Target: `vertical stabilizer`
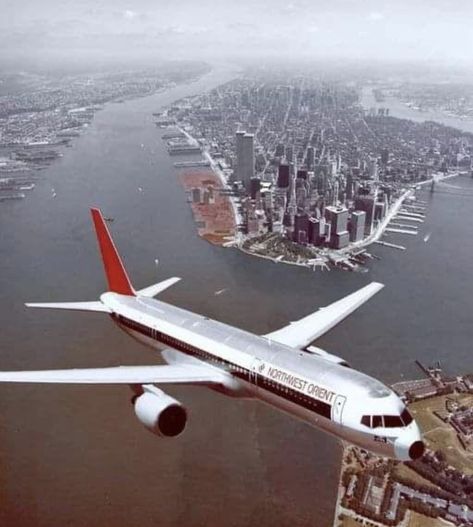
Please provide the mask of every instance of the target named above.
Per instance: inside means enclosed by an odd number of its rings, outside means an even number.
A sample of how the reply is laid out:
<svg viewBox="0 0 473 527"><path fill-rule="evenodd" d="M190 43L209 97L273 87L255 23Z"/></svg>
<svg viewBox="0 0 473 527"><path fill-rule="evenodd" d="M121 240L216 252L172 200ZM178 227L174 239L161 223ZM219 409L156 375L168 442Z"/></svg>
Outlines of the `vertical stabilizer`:
<svg viewBox="0 0 473 527"><path fill-rule="evenodd" d="M109 288L109 291L125 295L135 296L135 292L131 284L125 269L100 210L92 207L91 212L101 253Z"/></svg>

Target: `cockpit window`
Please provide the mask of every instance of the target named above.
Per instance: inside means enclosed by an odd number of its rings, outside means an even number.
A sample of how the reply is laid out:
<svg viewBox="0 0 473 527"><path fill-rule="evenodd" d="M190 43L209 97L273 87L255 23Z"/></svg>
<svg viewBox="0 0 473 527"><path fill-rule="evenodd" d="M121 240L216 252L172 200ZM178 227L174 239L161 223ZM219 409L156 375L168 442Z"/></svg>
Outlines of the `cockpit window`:
<svg viewBox="0 0 473 527"><path fill-rule="evenodd" d="M368 427L373 428L383 427L388 428L396 428L406 426L410 424L413 420L411 414L405 408L401 415L386 415L382 416L380 415L375 415L371 416L367 415L362 416L361 423L362 424Z"/></svg>
<svg viewBox="0 0 473 527"><path fill-rule="evenodd" d="M384 416L384 419L385 427L390 428L402 427L404 424L400 416L390 415L386 416Z"/></svg>
<svg viewBox="0 0 473 527"><path fill-rule="evenodd" d="M413 419L410 413L407 409L407 408L402 412L401 417L401 418L405 426L409 425L413 420Z"/></svg>
<svg viewBox="0 0 473 527"><path fill-rule="evenodd" d="M383 416L372 416L372 428L383 427Z"/></svg>

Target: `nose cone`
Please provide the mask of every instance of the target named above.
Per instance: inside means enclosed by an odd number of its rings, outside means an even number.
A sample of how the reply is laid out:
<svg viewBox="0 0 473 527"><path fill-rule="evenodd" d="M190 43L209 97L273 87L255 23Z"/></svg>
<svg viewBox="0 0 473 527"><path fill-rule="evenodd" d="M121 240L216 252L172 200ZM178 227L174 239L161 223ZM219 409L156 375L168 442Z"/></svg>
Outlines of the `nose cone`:
<svg viewBox="0 0 473 527"><path fill-rule="evenodd" d="M419 459L424 454L425 446L421 438L420 432L416 424L407 430L395 440L394 447L396 458L403 461L407 461Z"/></svg>

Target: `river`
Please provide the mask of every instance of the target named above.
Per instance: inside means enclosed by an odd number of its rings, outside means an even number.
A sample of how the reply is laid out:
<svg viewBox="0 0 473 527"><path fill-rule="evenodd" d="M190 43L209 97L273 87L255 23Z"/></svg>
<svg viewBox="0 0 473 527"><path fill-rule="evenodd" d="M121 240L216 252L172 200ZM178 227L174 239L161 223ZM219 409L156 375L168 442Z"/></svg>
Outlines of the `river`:
<svg viewBox="0 0 473 527"><path fill-rule="evenodd" d="M403 119L407 119L418 122L431 121L435 121L447 126L460 129L466 132L473 133L473 119L464 119L450 115L444 112L432 110L421 111L407 106L399 99L392 97L386 97L385 101L381 102L377 102L372 91L372 87L368 86L363 86L361 93L361 104L367 111L371 108L389 108L389 112L390 116Z"/></svg>
<svg viewBox="0 0 473 527"><path fill-rule="evenodd" d="M88 131L74 142L62 158L42 173L42 179L25 200L0 205L1 310L2 328L0 344L2 369L38 369L158 363L160 358L119 331L105 315L26 310L23 301L95 300L106 287L88 209L97 205L116 220L110 225L136 288L174 275L184 278L160 298L254 332L265 333L298 318L375 280L385 283L386 288L349 319L318 341L318 345L345 358L356 367L387 382L417 376L414 358L429 363L440 358L451 373L473 369L471 346L473 305L470 272L473 253L470 230L471 196L446 193L423 194L430 203L427 220L418 237L389 237L407 246L406 252L376 246L373 250L382 260L372 262L368 273L316 272L251 257L239 251L212 246L197 236L192 214L169 158L151 114L176 99L211 88L232 77L233 72L218 68L198 81L145 98L105 106L95 117ZM0 524L20 527L61 525L94 527L138 525L142 527L284 525L330 526L332 518L339 468L340 447L333 438L257 402L237 401L198 387L175 387L167 390L187 406L190 417L186 432L175 440L163 440L145 431L133 415L129 390L120 386L0 386ZM460 178L450 181L473 191L473 180ZM428 243L423 242L423 233L433 232ZM213 293L225 287L227 291L217 296Z"/></svg>

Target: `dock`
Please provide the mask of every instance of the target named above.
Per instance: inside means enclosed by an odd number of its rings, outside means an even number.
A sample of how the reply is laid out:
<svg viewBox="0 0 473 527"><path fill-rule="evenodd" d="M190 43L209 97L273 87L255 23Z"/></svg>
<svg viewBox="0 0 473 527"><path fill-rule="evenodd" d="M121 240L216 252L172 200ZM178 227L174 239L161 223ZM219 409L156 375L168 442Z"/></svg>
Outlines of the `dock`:
<svg viewBox="0 0 473 527"><path fill-rule="evenodd" d="M418 227L415 225L400 223L394 222L392 222L388 225L394 227L411 229L416 231L417 232Z"/></svg>
<svg viewBox="0 0 473 527"><path fill-rule="evenodd" d="M400 214L402 214L406 216L417 218L425 218L425 214L410 212L404 209L400 209Z"/></svg>
<svg viewBox="0 0 473 527"><path fill-rule="evenodd" d="M415 230L407 229L403 229L387 227L385 230L387 232L396 233L413 235L417 235L419 233Z"/></svg>
<svg viewBox="0 0 473 527"><path fill-rule="evenodd" d="M173 163L173 166L177 168L182 168L203 167L208 167L210 166L210 162L206 160L202 160L198 161L187 161L177 162Z"/></svg>
<svg viewBox="0 0 473 527"><path fill-rule="evenodd" d="M403 246L388 242L382 240L378 240L373 243L375 243L392 248L398 249L401 250L405 250L407 249Z"/></svg>
<svg viewBox="0 0 473 527"><path fill-rule="evenodd" d="M424 219L420 218L413 217L399 214L400 215L395 216L395 219L403 221L410 221L420 223L424 223Z"/></svg>

